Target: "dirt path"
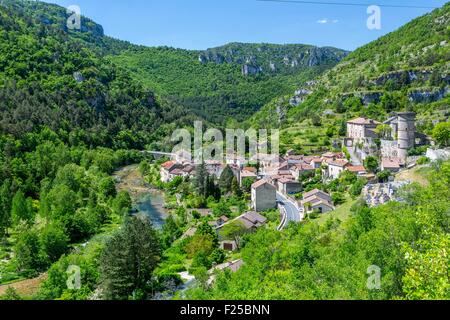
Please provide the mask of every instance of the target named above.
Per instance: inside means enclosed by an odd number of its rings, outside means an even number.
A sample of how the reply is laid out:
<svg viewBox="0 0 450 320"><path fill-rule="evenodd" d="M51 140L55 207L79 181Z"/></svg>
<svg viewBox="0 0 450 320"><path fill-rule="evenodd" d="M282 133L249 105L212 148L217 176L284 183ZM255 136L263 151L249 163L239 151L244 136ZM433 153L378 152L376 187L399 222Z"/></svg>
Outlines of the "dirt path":
<svg viewBox="0 0 450 320"><path fill-rule="evenodd" d="M34 279L29 279L16 282L6 285L0 285L0 296L5 294L7 289L10 287L16 290L18 294L19 294L26 297L30 297L36 294L39 290L41 283L47 279L47 274L45 273Z"/></svg>

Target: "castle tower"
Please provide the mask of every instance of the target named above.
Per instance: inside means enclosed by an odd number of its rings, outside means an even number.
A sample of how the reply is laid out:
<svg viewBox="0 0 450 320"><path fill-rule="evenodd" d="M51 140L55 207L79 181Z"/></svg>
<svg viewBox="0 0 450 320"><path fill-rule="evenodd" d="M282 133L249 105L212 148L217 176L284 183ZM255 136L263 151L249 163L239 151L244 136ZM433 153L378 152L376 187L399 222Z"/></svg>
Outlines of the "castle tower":
<svg viewBox="0 0 450 320"><path fill-rule="evenodd" d="M416 114L413 112L403 112L401 113L397 113L398 119L398 141L399 157L404 160L406 160L408 154L408 150L415 147L415 133L416 129L415 124Z"/></svg>

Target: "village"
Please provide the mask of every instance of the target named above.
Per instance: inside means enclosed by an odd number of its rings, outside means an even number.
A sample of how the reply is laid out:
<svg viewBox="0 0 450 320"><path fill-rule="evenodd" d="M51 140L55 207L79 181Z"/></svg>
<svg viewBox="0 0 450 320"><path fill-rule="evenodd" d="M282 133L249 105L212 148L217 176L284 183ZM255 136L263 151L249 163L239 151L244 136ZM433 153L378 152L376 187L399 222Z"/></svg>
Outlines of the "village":
<svg viewBox="0 0 450 320"><path fill-rule="evenodd" d="M279 211L280 223L276 227L280 232L292 223L299 223L307 219L313 219L334 212L345 200L345 193L351 190L353 197L363 198L369 207L378 206L394 200L399 202L398 191L410 181L395 181L395 175L416 166L419 157L409 155L409 151L417 147L429 145L432 140L416 131L415 114L410 111L396 114L382 123L366 118L356 118L347 122L347 135L342 141L342 147L340 151L335 150L316 155L302 155L290 150L281 156L258 154L258 163L253 165L241 158L227 159L226 164L219 161L204 161L204 167L209 175L218 181L225 170L231 170L240 188L249 192L249 210L232 217L227 216L213 217L210 210L199 209L195 210L210 218L209 224L218 235L221 249L227 252L239 251L241 233L250 233L268 224L267 212ZM175 179L193 180L196 176L196 164L179 157L161 164L160 171L161 183L169 183ZM227 269L235 271L243 264L242 260L238 259L214 267L210 272L219 269ZM233 225L238 229L233 236L224 236L223 230ZM183 238L193 236L198 229L194 226L184 234ZM344 187L346 180L351 181L348 189Z"/></svg>

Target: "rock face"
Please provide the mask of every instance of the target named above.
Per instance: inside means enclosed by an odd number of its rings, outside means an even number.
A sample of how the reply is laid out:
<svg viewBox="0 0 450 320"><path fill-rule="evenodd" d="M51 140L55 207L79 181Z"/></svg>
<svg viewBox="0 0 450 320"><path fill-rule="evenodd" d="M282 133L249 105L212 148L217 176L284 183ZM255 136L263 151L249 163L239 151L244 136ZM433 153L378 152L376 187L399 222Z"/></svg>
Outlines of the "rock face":
<svg viewBox="0 0 450 320"><path fill-rule="evenodd" d="M308 96L312 93L312 91L307 89L301 88L300 89L296 91L294 96L290 99L289 104L292 106L297 106L304 102Z"/></svg>
<svg viewBox="0 0 450 320"><path fill-rule="evenodd" d="M420 103L426 103L435 102L443 99L450 92L450 88L449 87L434 91L428 90L415 90L409 93L408 97L411 102Z"/></svg>
<svg viewBox="0 0 450 320"><path fill-rule="evenodd" d="M246 64L242 66L242 74L245 76L254 75L258 75L256 74L262 73L263 69L260 67L252 65L251 65Z"/></svg>
<svg viewBox="0 0 450 320"><path fill-rule="evenodd" d="M289 74L307 68L323 65L333 65L339 63L349 52L333 48L322 48L304 45L289 45L251 44L233 43L226 46L210 49L199 53L199 62L203 64L208 63L222 64L225 63L234 63L242 66L242 73L246 76L256 75L261 73L276 74Z"/></svg>

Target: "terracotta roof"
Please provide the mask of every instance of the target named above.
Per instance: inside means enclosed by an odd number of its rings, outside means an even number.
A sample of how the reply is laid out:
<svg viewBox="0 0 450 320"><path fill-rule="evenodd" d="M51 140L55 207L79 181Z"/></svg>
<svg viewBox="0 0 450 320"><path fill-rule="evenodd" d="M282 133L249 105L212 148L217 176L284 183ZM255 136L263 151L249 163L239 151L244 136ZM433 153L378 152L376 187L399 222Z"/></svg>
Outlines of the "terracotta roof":
<svg viewBox="0 0 450 320"><path fill-rule="evenodd" d="M241 178L252 177L257 177L257 174L253 172L247 171L242 171L240 175L241 175Z"/></svg>
<svg viewBox="0 0 450 320"><path fill-rule="evenodd" d="M174 161L170 161L163 163L161 166L166 169L169 169L175 165L177 163Z"/></svg>
<svg viewBox="0 0 450 320"><path fill-rule="evenodd" d="M400 163L401 165L400 159L396 158L383 158L382 161L382 167L385 168L397 169L400 168Z"/></svg>
<svg viewBox="0 0 450 320"><path fill-rule="evenodd" d="M327 152L325 153L321 156L328 158L330 158L335 157L335 153L331 152Z"/></svg>
<svg viewBox="0 0 450 320"><path fill-rule="evenodd" d="M252 189L256 189L267 184L273 187L274 188L276 187L271 184L266 180L262 179L263 180L260 180L256 182L252 185Z"/></svg>
<svg viewBox="0 0 450 320"><path fill-rule="evenodd" d="M244 166L243 171L254 172L252 173L257 173L257 169L253 167L245 167Z"/></svg>
<svg viewBox="0 0 450 320"><path fill-rule="evenodd" d="M342 167L346 167L345 166L349 165L349 161L348 161L344 159L336 159L338 160L330 161L329 164L330 165Z"/></svg>
<svg viewBox="0 0 450 320"><path fill-rule="evenodd" d="M284 184L299 184L299 182L295 181L295 180L292 176L292 179L287 178L283 178L278 181L279 183Z"/></svg>
<svg viewBox="0 0 450 320"><path fill-rule="evenodd" d="M349 166L347 169L351 172L357 172L355 173L362 172L366 172L366 170L364 166Z"/></svg>
<svg viewBox="0 0 450 320"><path fill-rule="evenodd" d="M184 172L180 169L175 169L171 171L170 170L170 174L175 175L182 175L183 173Z"/></svg>
<svg viewBox="0 0 450 320"><path fill-rule="evenodd" d="M305 164L299 164L295 165L295 168L299 171L310 171L315 170L311 165Z"/></svg>
<svg viewBox="0 0 450 320"><path fill-rule="evenodd" d="M381 123L372 119L364 118L360 117L349 121L347 123L351 124L364 125L376 125L381 124Z"/></svg>

